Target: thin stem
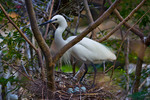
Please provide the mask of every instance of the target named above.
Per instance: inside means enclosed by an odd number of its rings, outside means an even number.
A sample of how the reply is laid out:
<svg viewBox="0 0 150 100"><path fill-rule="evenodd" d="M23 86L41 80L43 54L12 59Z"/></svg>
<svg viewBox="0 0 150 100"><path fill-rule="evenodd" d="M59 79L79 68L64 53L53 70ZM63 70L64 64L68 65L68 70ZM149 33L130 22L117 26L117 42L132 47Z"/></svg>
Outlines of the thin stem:
<svg viewBox="0 0 150 100"><path fill-rule="evenodd" d="M54 0L52 0L51 6L48 19L49 21L52 15L52 12L54 4ZM46 38L48 33L49 25L51 24L47 24L45 33L44 38L45 40Z"/></svg>
<svg viewBox="0 0 150 100"><path fill-rule="evenodd" d="M135 34L140 37L141 41L143 38L143 33L138 30L139 29L133 28L130 30ZM123 17L122 17L117 9L115 9L114 12L119 20L122 21L123 21ZM126 22L123 24L128 28L132 27L130 26L132 25L130 25ZM111 0L108 0L109 4L112 4Z"/></svg>
<svg viewBox="0 0 150 100"><path fill-rule="evenodd" d="M122 25L129 20L138 9L142 7L142 6L146 1L147 0L143 0L135 9L133 9L131 13L121 22L110 32L105 36L99 40L97 41L101 42L107 39L113 34L115 33L113 32L116 32L121 26Z"/></svg>
<svg viewBox="0 0 150 100"><path fill-rule="evenodd" d="M121 45L120 43L120 48L118 50L117 55L117 59L118 57L120 52L123 44L129 32L141 19L145 16L147 12L144 14L143 15L133 26L128 29L125 35L122 40ZM114 67L116 63L116 61L115 61L113 66L110 68L113 68L112 72L111 77L112 78L114 70ZM110 69L109 68L109 70L110 70ZM107 70L107 72L108 72L108 71Z"/></svg>

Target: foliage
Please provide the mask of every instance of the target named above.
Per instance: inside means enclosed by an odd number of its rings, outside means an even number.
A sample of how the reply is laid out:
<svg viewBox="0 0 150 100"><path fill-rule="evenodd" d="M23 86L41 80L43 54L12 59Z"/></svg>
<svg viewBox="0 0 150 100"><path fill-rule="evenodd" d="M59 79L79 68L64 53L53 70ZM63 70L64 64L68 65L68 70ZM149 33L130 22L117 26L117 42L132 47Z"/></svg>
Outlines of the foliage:
<svg viewBox="0 0 150 100"><path fill-rule="evenodd" d="M128 96L129 97L133 98L131 99L134 100L149 100L150 98L150 93L149 93L146 91L140 91L142 92L138 92Z"/></svg>
<svg viewBox="0 0 150 100"><path fill-rule="evenodd" d="M123 0L120 4L121 9L120 7L119 10L122 16L125 18L135 7L137 5L141 2L141 0L137 0L133 1L129 0ZM147 1L142 8L137 11L136 12L133 17L135 18L131 18L133 19L131 20L135 22L140 18L148 11L149 7L148 6L150 3L150 1ZM149 14L146 14L138 24L141 29L143 29L145 34L148 33L147 28L146 27L150 25L150 18Z"/></svg>
<svg viewBox="0 0 150 100"><path fill-rule="evenodd" d="M36 68L38 68L38 60L37 56L33 53L33 50L30 46L29 49L26 42L18 32L12 28L13 31L9 31L7 30L9 23L2 11L0 9L0 29L3 29L3 32L8 36L2 36L4 35L0 34L0 39L3 40L0 44L0 51L2 51L2 60L6 62L17 66L21 66L21 61L25 62L24 63L23 65L29 73L31 69L36 69L35 73L37 73L32 76L35 78L41 77L38 72ZM8 13L10 14L14 11L17 15L18 16L15 18L11 18L15 23L26 35L31 42L32 40L33 35L30 29L29 22L25 8L25 3L21 0L1 0L0 2ZM78 3L73 0L68 0L67 2L63 1L61 2L57 0L54 5L53 14L59 13L60 14L64 14L75 19L78 15L80 11L77 11L83 7L83 3L82 2ZM126 86L126 73L124 69L125 60L124 49L125 49L123 44L117 60L120 64L121 63L120 65L116 65L116 68L114 74L114 79L118 85L122 86L125 90ZM40 23L46 20L47 20L49 14L45 10L46 6L48 6L48 0L33 0L34 4L34 8L36 15L38 23ZM119 11L123 17L124 18L142 1L140 0L122 0L118 7ZM143 32L146 37L149 32L150 20L150 12L148 12L137 25L137 29L138 28ZM133 25L142 15L146 13L147 10L149 10L150 1L148 0L147 1L141 9L136 12L131 20L130 20ZM117 55L122 40L118 40L112 39L113 40L108 40L103 42L103 44L107 46L112 48ZM149 95L147 91L145 90L146 91L141 91L132 95L128 96L130 97L136 100L136 99L140 99L149 98L148 95ZM7 82L9 81L18 85L19 86L20 85L18 81L19 80L14 79L14 76L12 76L8 79L6 79L2 77L0 77L0 84L6 86ZM136 55L134 51L130 51L129 54L129 62L132 63L136 63L137 57L137 53ZM47 44L51 45L51 41L53 40L53 33L52 26L50 26L50 33L47 35L49 36L46 40ZM143 70L142 72L142 76L141 80L144 80L150 74L150 70ZM87 20L84 13L83 15L81 12L81 16L82 24L80 20L80 22L83 26L87 26ZM70 66L66 66L64 65L61 70L64 72L71 72L72 70ZM150 62L149 56L148 51L149 53L149 47L146 52L147 55L146 55L144 59L145 63L149 64ZM72 20L71 25L70 23L69 31L73 33L71 29L72 29L73 24L75 26L76 24L76 20ZM130 87L131 89L132 85L134 78L134 73L130 75ZM5 70L8 69L8 64L6 67L5 63L1 63ZM31 56L30 58L26 51L25 53L24 50L28 48L28 49ZM41 29L42 34L46 33L45 32L45 29L40 27ZM111 63L107 63L106 66L108 68L113 64ZM106 2L104 6L107 8L109 7L109 4ZM114 14L111 14L110 18L116 18ZM67 35L62 36L65 38L70 35L73 35L71 34ZM128 30L124 27L120 27L124 30ZM140 38L136 37L135 39L137 40ZM116 22L118 22L118 19L115 19ZM130 35L132 40L132 35ZM91 6L94 8L94 5ZM25 81L27 80L22 79ZM125 41L124 44L126 44ZM78 70L78 68L75 69ZM79 34L81 33L76 33Z"/></svg>
<svg viewBox="0 0 150 100"><path fill-rule="evenodd" d="M18 79L15 78L15 76L12 76L7 79L3 78L5 77L0 77L0 84L5 87L8 82L14 83L18 82Z"/></svg>
<svg viewBox="0 0 150 100"><path fill-rule="evenodd" d="M2 49L3 56L4 54L3 60L6 60L6 58L8 62L10 58L12 60L21 59L22 55L19 53L21 52L23 48L22 43L25 42L21 36L20 36L18 32L13 32L13 36L11 36L12 33L11 32L9 33L8 34L5 38L3 36L0 38L4 38L3 43L2 41L0 44L2 46L7 45L7 49L2 48L1 51Z"/></svg>

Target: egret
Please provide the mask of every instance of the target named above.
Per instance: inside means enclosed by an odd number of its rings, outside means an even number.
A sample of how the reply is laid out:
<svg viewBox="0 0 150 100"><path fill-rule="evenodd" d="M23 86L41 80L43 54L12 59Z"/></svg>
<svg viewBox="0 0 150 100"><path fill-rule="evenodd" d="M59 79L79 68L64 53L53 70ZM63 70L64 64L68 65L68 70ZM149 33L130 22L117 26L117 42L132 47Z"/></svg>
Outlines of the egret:
<svg viewBox="0 0 150 100"><path fill-rule="evenodd" d="M79 60L84 63L85 67L86 70L84 74L80 80L80 83L87 72L88 68L87 70L87 64L92 64L93 68L94 66L94 72L95 70L93 85L94 85L96 74L96 67L95 69L94 64L98 64L102 62L103 61L109 60L111 61L116 60L116 55L107 47L102 44L95 41L91 39L84 37L81 41L76 44L67 51L66 52L63 56L66 60L69 60L71 56L72 56L78 60ZM55 15L52 19L48 21L41 24L39 24L41 25L39 26L44 25L48 23L57 23L58 25L57 29L55 31L54 40L55 44L59 51L64 45L65 45L76 37L77 36L72 36L68 38L65 41L62 36L62 35L65 30L67 27L68 26L65 18L61 15Z"/></svg>

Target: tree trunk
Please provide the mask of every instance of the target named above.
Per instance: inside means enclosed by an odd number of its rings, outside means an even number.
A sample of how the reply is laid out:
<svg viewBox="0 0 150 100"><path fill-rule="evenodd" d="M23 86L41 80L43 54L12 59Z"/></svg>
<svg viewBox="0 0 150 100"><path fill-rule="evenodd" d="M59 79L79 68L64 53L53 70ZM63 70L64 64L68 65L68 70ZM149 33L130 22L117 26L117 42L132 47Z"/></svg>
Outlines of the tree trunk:
<svg viewBox="0 0 150 100"><path fill-rule="evenodd" d="M139 84L140 86L141 73L143 61L144 56L146 48L146 47L143 43L140 48L140 53L139 51L137 62L135 76L135 81L133 85L133 88L132 93L138 92Z"/></svg>
<svg viewBox="0 0 150 100"><path fill-rule="evenodd" d="M40 48L41 48L42 52L44 55L46 63L46 67L47 73L46 71L47 76L47 80L48 82L47 87L48 85L48 90L50 90L48 94L49 94L49 98L53 98L54 95L53 94L55 90L55 86L54 71L54 64L52 62L52 58L50 52L50 50L43 37L42 36L37 24L36 19L35 13L33 8L32 1L30 0L25 0L25 2L28 13L30 20L32 31L36 40L37 41Z"/></svg>

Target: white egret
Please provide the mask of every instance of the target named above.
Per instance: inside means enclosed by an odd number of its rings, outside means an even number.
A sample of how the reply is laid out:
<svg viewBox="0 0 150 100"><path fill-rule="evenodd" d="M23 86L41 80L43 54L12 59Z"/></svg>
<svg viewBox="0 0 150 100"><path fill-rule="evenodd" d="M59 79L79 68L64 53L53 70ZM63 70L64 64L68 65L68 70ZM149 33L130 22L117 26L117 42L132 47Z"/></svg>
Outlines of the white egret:
<svg viewBox="0 0 150 100"><path fill-rule="evenodd" d="M105 46L100 43L97 42L91 39L84 37L81 41L76 44L67 51L66 52L63 56L65 59L69 60L70 58L70 56L72 56L81 61L84 63L87 70L86 64L93 64L91 65L97 64L103 62L101 61L112 60L110 61L116 60L116 57L114 53ZM54 37L54 41L56 46L59 50L65 45L77 36L72 36L65 40L63 39L62 35L65 30L67 27L68 26L66 21L64 17L61 15L55 15L52 19L44 23L43 23L39 25L44 25L48 23L57 23L58 25L57 29L56 29ZM94 77L94 82L95 80L96 72L96 68L94 67L95 74ZM88 71L86 70L86 71L82 78L81 77L81 81L82 79L86 73Z"/></svg>

